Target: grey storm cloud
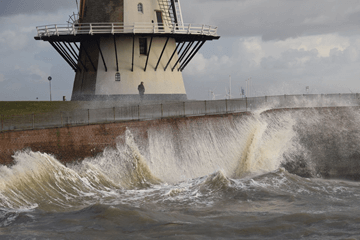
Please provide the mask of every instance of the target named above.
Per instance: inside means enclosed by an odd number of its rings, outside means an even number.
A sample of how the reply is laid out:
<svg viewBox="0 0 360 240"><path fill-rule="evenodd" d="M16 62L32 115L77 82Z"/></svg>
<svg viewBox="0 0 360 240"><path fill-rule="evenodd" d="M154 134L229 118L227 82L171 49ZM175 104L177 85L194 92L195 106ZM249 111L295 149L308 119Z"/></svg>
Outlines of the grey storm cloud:
<svg viewBox="0 0 360 240"><path fill-rule="evenodd" d="M72 8L76 8L76 0L0 0L0 16L7 16L19 14L30 14L42 12L55 12L61 9Z"/></svg>
<svg viewBox="0 0 360 240"><path fill-rule="evenodd" d="M214 0L206 1L202 0L188 1L184 0L182 3L185 22L191 22L215 25L219 27L219 34L223 36L241 36L245 37L254 36L262 36L263 40L284 40L288 38L295 38L299 36L310 35L324 34L337 32L343 34L359 34L360 12L360 0L254 0Z"/></svg>

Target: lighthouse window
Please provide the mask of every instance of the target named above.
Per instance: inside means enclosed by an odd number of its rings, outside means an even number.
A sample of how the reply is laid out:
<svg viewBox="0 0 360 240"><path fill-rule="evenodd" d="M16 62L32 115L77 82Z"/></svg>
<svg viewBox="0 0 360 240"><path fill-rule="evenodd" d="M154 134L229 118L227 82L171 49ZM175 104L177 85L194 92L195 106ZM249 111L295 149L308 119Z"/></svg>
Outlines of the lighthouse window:
<svg viewBox="0 0 360 240"><path fill-rule="evenodd" d="M139 38L139 42L140 54L145 55L147 55L147 38Z"/></svg>
<svg viewBox="0 0 360 240"><path fill-rule="evenodd" d="M143 13L143 4L141 3L139 3L137 7L138 7L138 11L139 13Z"/></svg>
<svg viewBox="0 0 360 240"><path fill-rule="evenodd" d="M121 77L119 72L118 71L115 75L115 81L121 81Z"/></svg>

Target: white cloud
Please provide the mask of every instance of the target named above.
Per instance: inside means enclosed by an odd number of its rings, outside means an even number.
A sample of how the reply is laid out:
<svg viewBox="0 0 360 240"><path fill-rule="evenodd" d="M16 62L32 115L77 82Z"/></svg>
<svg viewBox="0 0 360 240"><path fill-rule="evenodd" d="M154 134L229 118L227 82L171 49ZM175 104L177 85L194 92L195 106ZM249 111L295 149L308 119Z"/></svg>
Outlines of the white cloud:
<svg viewBox="0 0 360 240"><path fill-rule="evenodd" d="M350 41L348 37L344 37L337 34L326 34L324 35L306 36L302 37L285 39L285 41L270 41L273 43L274 47L280 50L283 49L296 49L298 50L303 49L307 51L314 49L316 49L321 57L329 57L331 49L336 48L340 50L344 50L350 46Z"/></svg>
<svg viewBox="0 0 360 240"><path fill-rule="evenodd" d="M184 72L184 78L193 79L192 81L186 81L188 89L206 86L210 89L220 89L218 93L222 93L223 86L227 84L224 80L230 73L233 77L234 89L245 86L245 80L252 76L254 87L259 94L301 94L306 86L311 86L312 93L348 92L350 88L353 91L360 90L359 71L360 41L355 37L346 37L335 34L327 34L290 39L283 41L263 41L260 37L238 38L234 41L231 49L225 54L221 55L222 48L218 48L220 53L215 53L207 57L202 54L197 55ZM189 98L195 98L189 90ZM206 91L201 98L207 98ZM196 98L201 95L197 91Z"/></svg>
<svg viewBox="0 0 360 240"><path fill-rule="evenodd" d="M268 68L287 69L302 68L319 61L341 61L352 62L357 61L360 48L359 42L351 42L350 38L337 35L338 34L328 34L322 35L303 37L281 41L262 41L260 37L238 38L229 56L224 55L220 56L214 55L206 59L201 53L197 55L189 67L188 74L194 75L217 71L226 67L235 66L240 71L256 70L261 67Z"/></svg>
<svg viewBox="0 0 360 240"><path fill-rule="evenodd" d="M7 51L9 48L14 51L22 50L28 43L29 39L26 35L19 32L12 31L8 30L7 30L0 33L0 42L1 42L3 46L1 48L4 50L2 51Z"/></svg>
<svg viewBox="0 0 360 240"><path fill-rule="evenodd" d="M48 74L40 69L39 66L35 65L33 65L28 68L29 74L37 75L39 78L39 80L37 81L43 82L47 82Z"/></svg>
<svg viewBox="0 0 360 240"><path fill-rule="evenodd" d="M244 55L250 59L251 63L249 67L254 67L259 65L261 61L262 58L266 56L266 53L263 48L261 39L258 37L252 37L250 38L244 38L239 40L240 48L244 49L243 50L239 52L239 53L238 57L243 58Z"/></svg>
<svg viewBox="0 0 360 240"><path fill-rule="evenodd" d="M22 51L29 46L36 46L40 49L50 48L49 44L42 41L35 41L33 37L37 34L36 30L36 26L54 23L65 24L68 17L68 11L63 10L55 14L50 14L26 15L24 14L12 15L4 17L0 17L0 51L4 52L15 51Z"/></svg>
<svg viewBox="0 0 360 240"><path fill-rule="evenodd" d="M260 36L267 41L279 39L285 40L292 37L296 37L331 33L352 34L360 32L358 27L360 7L360 0L337 0L333 1L325 0L306 0L296 1L274 0L246 0L242 1L236 0L214 0L210 1L198 0L193 0L191 3L183 4L184 12L183 10L185 22L202 23L217 25L219 28L219 33L225 36ZM201 8L201 14L198 13Z"/></svg>
<svg viewBox="0 0 360 240"><path fill-rule="evenodd" d="M303 24L311 25L316 24L325 24L331 20L332 19L328 16L322 15L321 16L317 16L313 18L306 18L303 22Z"/></svg>
<svg viewBox="0 0 360 240"><path fill-rule="evenodd" d="M10 91L16 92L22 88L24 86L20 83L11 83L7 88L7 90L12 90Z"/></svg>
<svg viewBox="0 0 360 240"><path fill-rule="evenodd" d="M189 64L187 73L191 75L198 75L198 74L202 75L206 75L209 73L209 69L211 69L211 72L217 72L221 71L221 67L228 64L231 65L232 63L231 59L227 56L223 56L219 57L214 55L207 59L201 53L197 55L196 55L190 64Z"/></svg>

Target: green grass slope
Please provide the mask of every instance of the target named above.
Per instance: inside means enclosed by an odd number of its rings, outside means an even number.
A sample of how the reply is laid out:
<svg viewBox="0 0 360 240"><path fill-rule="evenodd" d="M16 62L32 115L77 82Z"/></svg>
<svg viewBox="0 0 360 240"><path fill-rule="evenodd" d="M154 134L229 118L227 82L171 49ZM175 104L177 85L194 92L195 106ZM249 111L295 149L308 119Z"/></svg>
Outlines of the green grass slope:
<svg viewBox="0 0 360 240"><path fill-rule="evenodd" d="M62 101L51 101L53 102L47 101L0 101L0 115L7 116L14 116L42 113L57 112L64 111L62 112L75 110L80 107L78 102Z"/></svg>

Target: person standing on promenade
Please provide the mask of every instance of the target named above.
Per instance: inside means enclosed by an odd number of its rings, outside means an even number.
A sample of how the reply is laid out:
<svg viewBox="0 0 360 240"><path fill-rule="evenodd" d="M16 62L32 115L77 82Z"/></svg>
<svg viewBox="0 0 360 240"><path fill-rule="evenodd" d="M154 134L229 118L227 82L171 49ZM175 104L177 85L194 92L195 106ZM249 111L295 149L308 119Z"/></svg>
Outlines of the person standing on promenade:
<svg viewBox="0 0 360 240"><path fill-rule="evenodd" d="M141 83L138 87L138 89L140 96L142 102L144 96L145 90L145 88L143 82L141 82Z"/></svg>

